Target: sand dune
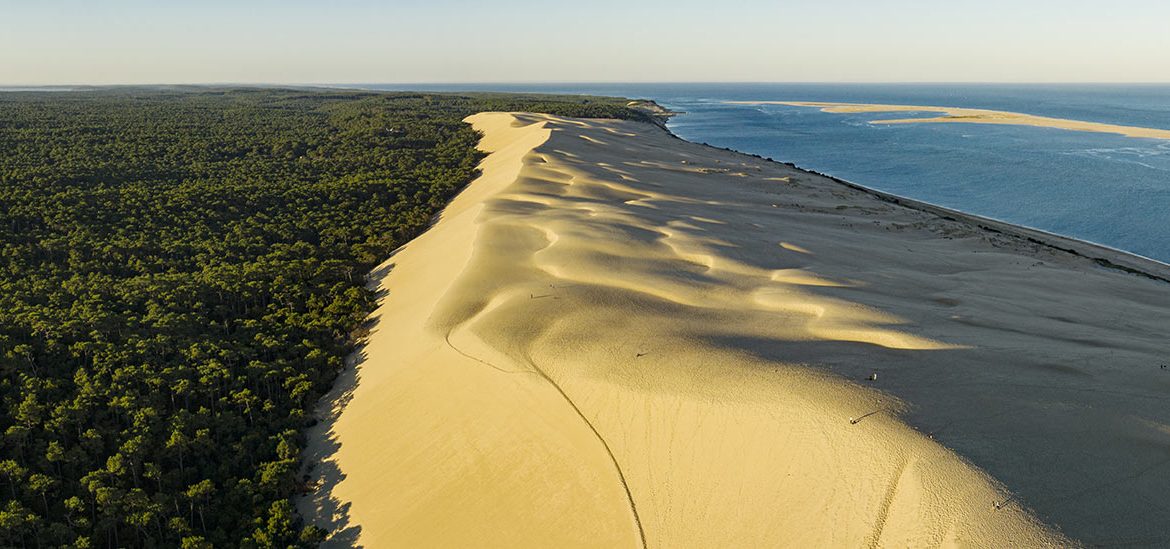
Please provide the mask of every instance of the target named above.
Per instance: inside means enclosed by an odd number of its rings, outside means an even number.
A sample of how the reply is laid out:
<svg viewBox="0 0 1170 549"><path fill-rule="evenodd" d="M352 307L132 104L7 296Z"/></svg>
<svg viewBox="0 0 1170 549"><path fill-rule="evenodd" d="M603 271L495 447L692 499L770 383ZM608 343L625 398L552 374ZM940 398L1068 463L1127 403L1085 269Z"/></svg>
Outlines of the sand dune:
<svg viewBox="0 0 1170 549"><path fill-rule="evenodd" d="M1163 515L1170 500L1170 412L1164 404L1170 381L1163 330L1170 325L1170 286L1025 240L894 204L813 174L738 154L683 142L648 124L486 112L468 120L485 133L483 175L447 207L436 226L401 250L376 272L374 283L387 292L356 369L342 382L310 449L322 490L300 503L303 512L336 531L333 544L381 547L766 547L1041 546L1126 540L1167 541Z"/></svg>
<svg viewBox="0 0 1170 549"><path fill-rule="evenodd" d="M823 112L838 113L930 112L943 113L944 116L932 117L875 120L870 123L877 124L934 123L965 123L1033 126L1078 131L1118 134L1130 137L1165 139L1170 139L1170 130L1163 129L1118 125L1038 116L1012 112L981 109L929 106L818 102L760 101L733 101L734 104L776 104L820 108Z"/></svg>

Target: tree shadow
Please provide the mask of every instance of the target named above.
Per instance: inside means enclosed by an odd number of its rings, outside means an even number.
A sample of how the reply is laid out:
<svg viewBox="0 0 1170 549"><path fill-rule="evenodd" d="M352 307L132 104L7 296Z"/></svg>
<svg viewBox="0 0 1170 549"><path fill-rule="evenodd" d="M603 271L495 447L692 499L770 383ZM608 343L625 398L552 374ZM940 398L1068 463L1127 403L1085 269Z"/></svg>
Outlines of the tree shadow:
<svg viewBox="0 0 1170 549"><path fill-rule="evenodd" d="M349 402L359 382L358 366L367 359L363 343L347 360L346 368L338 376L332 389L319 403L316 412L318 422L305 432L309 442L303 454L305 481L311 490L297 501L298 509L307 522L322 528L328 532L328 537L321 547L351 548L356 547L361 527L350 522L349 511L350 503L342 501L333 495L333 490L346 477L334 459L341 446L334 428L336 422Z"/></svg>
<svg viewBox="0 0 1170 549"><path fill-rule="evenodd" d="M362 527L351 522L349 511L351 503L343 501L334 495L334 488L347 477L337 463L336 455L342 445L334 427L350 401L360 382L360 368L368 358L367 349L369 335L375 332L380 322L380 315L372 315L361 327L362 337L354 350L345 360L345 368L339 373L330 391L321 398L314 411L316 423L305 432L308 443L302 455L303 461L302 474L309 491L296 501L298 510L305 521L327 531L327 538L320 546L326 548L357 548ZM381 282L393 269L395 264L388 260L374 269L367 277L367 287L375 291L375 298L379 308L389 293Z"/></svg>

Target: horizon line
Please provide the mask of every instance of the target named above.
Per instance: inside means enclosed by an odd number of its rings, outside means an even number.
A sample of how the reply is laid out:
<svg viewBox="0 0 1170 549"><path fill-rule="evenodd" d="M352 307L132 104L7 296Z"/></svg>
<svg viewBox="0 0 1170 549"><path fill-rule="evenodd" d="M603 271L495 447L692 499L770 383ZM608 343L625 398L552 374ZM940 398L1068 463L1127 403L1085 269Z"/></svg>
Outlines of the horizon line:
<svg viewBox="0 0 1170 549"><path fill-rule="evenodd" d="M798 80L768 80L752 81L748 80L670 81L567 80L563 81L552 80L512 81L417 81L315 82L237 81L111 83L28 83L14 84L0 83L0 89L53 88L98 88L186 86L199 87L222 86L247 86L270 87L279 86L304 87L410 86L431 85L456 86L568 85L784 85L1135 85L1170 85L1170 81L1041 81L888 81L845 80L839 81Z"/></svg>

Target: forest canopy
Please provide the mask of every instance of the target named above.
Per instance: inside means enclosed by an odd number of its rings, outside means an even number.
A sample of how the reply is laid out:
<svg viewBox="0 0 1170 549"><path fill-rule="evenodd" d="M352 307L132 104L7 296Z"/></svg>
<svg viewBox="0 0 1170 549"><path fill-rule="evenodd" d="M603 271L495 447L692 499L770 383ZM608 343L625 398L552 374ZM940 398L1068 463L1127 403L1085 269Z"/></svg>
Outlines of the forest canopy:
<svg viewBox="0 0 1170 549"><path fill-rule="evenodd" d="M622 99L569 96L391 93L263 89L117 88L82 91L0 93L0 533L0 547L310 547L321 541L321 531L301 525L290 499L306 488L300 477L301 431L313 422L310 411L344 365L376 300L364 286L365 273L425 228L440 208L476 175L478 135L461 119L480 110L531 111L585 117L644 118Z"/></svg>

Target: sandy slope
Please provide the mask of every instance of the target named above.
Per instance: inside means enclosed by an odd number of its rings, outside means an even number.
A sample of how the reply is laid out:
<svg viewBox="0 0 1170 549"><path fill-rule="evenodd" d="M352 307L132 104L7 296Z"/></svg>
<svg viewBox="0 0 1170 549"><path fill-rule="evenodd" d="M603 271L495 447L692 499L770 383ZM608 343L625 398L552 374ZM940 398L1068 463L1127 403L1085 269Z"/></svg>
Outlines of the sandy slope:
<svg viewBox="0 0 1170 549"><path fill-rule="evenodd" d="M376 274L386 294L355 376L344 380L311 449L323 489L300 504L303 511L338 531L334 542L372 547L509 547L1038 546L1067 542L1050 524L1086 542L1163 541L1170 490L1170 374L1163 330L1170 325L1170 286L1019 239L881 201L872 195L775 163L684 142L646 124L490 113L469 119L486 134L484 174L447 208L437 226L392 257Z"/></svg>
<svg viewBox="0 0 1170 549"><path fill-rule="evenodd" d="M930 112L942 113L944 116L932 117L874 120L873 124L937 123L941 122L954 123L968 123L1034 126L1068 130L1118 134L1130 137L1170 139L1170 130L1110 124L1039 116L1012 112L981 109L950 107L818 102L756 101L732 101L736 104L777 104L820 108L823 112L838 113Z"/></svg>

